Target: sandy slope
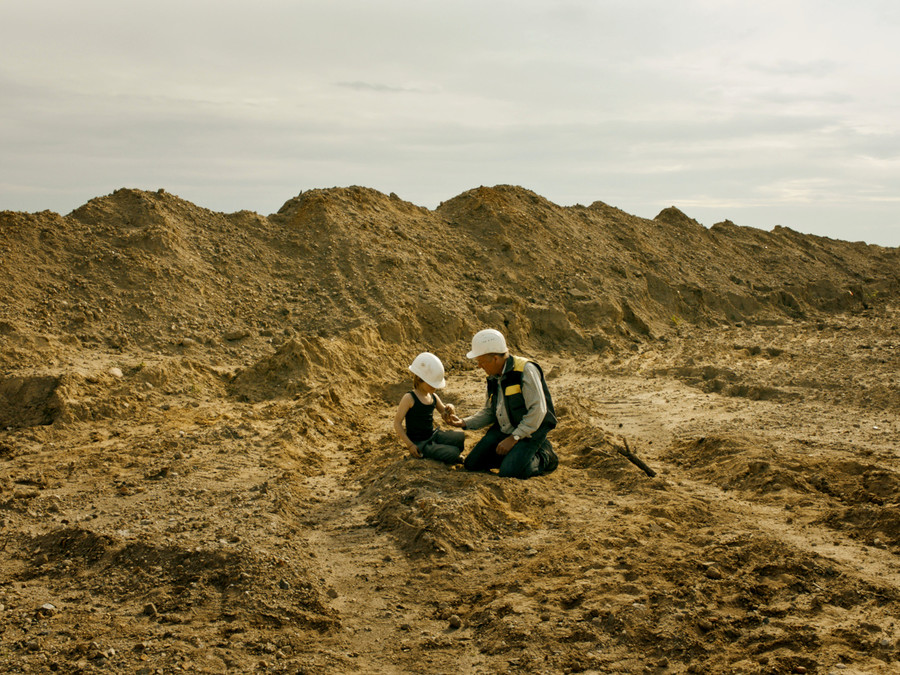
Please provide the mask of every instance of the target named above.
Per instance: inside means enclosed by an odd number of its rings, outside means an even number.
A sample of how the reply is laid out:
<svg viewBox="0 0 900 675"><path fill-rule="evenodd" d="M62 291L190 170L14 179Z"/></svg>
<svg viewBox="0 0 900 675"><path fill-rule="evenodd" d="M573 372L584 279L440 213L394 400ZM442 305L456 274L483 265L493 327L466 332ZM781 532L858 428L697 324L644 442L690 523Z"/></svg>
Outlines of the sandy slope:
<svg viewBox="0 0 900 675"><path fill-rule="evenodd" d="M362 188L302 194L274 215L214 214L165 194L121 191L63 217L53 214L3 214L0 418L0 659L10 672L639 673L894 673L900 666L900 386L897 251L776 231L766 234L725 223L707 232L675 210L645 222L603 204L564 210L525 190L503 187L468 192L431 212ZM562 464L556 473L522 482L472 474L405 456L390 431L394 408L406 386L406 358L428 346L448 364L446 399L469 411L481 405L483 377L463 356L469 334L484 324L503 328L518 351L539 359L548 375L562 423L553 436ZM650 478L618 453L626 441L658 474Z"/></svg>

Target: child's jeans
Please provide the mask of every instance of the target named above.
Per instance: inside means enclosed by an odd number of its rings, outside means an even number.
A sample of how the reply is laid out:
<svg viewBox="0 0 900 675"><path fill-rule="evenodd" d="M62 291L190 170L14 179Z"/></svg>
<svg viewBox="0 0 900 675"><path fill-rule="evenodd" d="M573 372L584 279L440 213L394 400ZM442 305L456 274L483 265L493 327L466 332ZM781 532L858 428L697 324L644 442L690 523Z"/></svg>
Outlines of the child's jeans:
<svg viewBox="0 0 900 675"><path fill-rule="evenodd" d="M464 449L465 433L461 431L443 430L437 430L429 439L415 444L424 457L448 464L462 464L461 455Z"/></svg>

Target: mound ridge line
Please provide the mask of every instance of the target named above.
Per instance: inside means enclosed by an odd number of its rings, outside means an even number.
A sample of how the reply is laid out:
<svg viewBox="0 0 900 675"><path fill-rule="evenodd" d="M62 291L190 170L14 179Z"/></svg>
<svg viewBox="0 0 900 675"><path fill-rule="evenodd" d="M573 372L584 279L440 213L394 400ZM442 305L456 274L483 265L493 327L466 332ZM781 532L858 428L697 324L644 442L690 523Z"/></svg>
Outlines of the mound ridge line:
<svg viewBox="0 0 900 675"><path fill-rule="evenodd" d="M268 217L245 211L229 214L209 211L163 191L123 189L91 201L64 217L50 212L0 214L4 261L0 293L5 298L0 321L6 335L62 334L87 346L178 353L187 339L226 352L237 339L260 346L297 335L338 336L361 324L377 326L386 340L400 344L414 337L436 349L465 340L473 330L485 325L503 325L517 346L596 351L612 344L668 335L684 322L704 326L738 322L771 323L869 307L896 298L900 283L900 250L801 234L778 226L770 233L725 222L707 229L672 206L650 221L601 203L563 208L523 188L502 185L469 190L431 211L365 187L304 191Z"/></svg>

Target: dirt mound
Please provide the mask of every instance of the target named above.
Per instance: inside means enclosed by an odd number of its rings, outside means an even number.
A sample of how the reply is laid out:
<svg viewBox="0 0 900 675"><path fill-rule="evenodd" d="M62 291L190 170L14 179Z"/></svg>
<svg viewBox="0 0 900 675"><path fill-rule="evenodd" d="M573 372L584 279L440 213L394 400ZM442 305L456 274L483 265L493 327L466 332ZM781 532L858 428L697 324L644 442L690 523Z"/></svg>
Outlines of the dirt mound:
<svg viewBox="0 0 900 675"><path fill-rule="evenodd" d="M464 340L472 329L484 325L504 325L519 346L599 350L624 339L667 335L682 322L783 321L818 311L844 311L880 303L898 293L898 251L802 235L781 227L770 233L724 224L708 230L668 209L651 222L598 202L590 207L560 207L520 187L498 186L469 191L430 211L367 188L312 190L290 200L268 218L247 212L223 214L202 209L163 191L122 190L89 202L68 215L1 213L0 224L8 250L0 292L13 299L0 318L26 335L65 336L79 347L121 350L134 346L171 356L198 344L232 357L248 349L263 353L268 347L298 335L336 336L359 325L385 326L397 321L435 348ZM397 330L387 330L384 337L405 339Z"/></svg>
<svg viewBox="0 0 900 675"><path fill-rule="evenodd" d="M402 372L394 354L385 349L382 339L383 331L368 329L353 330L343 338L299 337L285 342L271 355L263 358L235 375L230 384L230 393L245 400L259 400L290 397L327 387L329 383L341 380L357 379L363 381L379 381L385 372Z"/></svg>
<svg viewBox="0 0 900 675"><path fill-rule="evenodd" d="M673 206L649 221L604 203L561 207L520 186L500 185L469 190L430 210L362 186L310 191L289 199L276 214L215 213L167 193L125 189L93 200L69 214L0 212L0 661L20 672L350 672L893 673L900 661L900 589L898 505L900 250L805 235L780 227L769 233L724 222L707 229ZM524 482L410 458L393 434L392 421L401 396L412 387L407 365L425 349L442 358L449 384L439 395L469 415L484 405L484 374L465 356L472 333L486 326L501 329L514 352L537 359L547 375L560 423L550 436L561 463L554 473ZM627 446L654 470L652 478L622 455ZM466 450L481 436L469 431Z"/></svg>
<svg viewBox="0 0 900 675"><path fill-rule="evenodd" d="M36 563L22 574L21 578L65 585L70 593L85 591L115 599L128 612L163 624L183 622L182 613L201 614L214 621L245 614L252 621L276 626L297 625L324 630L333 627L335 619L327 609L308 573L301 569L285 566L278 570L280 592L277 604L267 602L265 606L250 601L247 591L270 580L276 565L247 551L188 550L173 546L159 548L140 541L125 541L117 537L103 536L82 528L66 528L37 538L30 542ZM82 578L101 579L103 584L82 585ZM229 597L228 609L223 617L222 596Z"/></svg>
<svg viewBox="0 0 900 675"><path fill-rule="evenodd" d="M689 217L677 208L673 206L662 210L653 220L683 228L702 228L702 225L695 220Z"/></svg>
<svg viewBox="0 0 900 675"><path fill-rule="evenodd" d="M482 547L486 538L498 539L534 527L541 519L541 511L550 504L535 486L501 480L492 476L486 481L473 481L470 474L430 461L412 461L406 460L390 466L363 491L362 497L376 506L370 521L373 525L389 532L397 539L399 546L411 556L453 556Z"/></svg>
<svg viewBox="0 0 900 675"><path fill-rule="evenodd" d="M29 372L0 379L0 425L10 428L94 420L129 418L142 414L145 409L161 404L167 396L186 395L195 398L221 395L228 374L200 362L184 357L178 359L165 359L150 363L141 362L120 366L94 364L64 371Z"/></svg>
<svg viewBox="0 0 900 675"><path fill-rule="evenodd" d="M820 522L847 532L873 545L895 548L899 538L897 493L900 488L900 474L877 465L826 457L804 457L802 453L786 452L759 439L726 436L679 440L668 452L667 458L693 475L718 485L724 490L738 490L748 499L775 499L781 503L810 505L814 499L825 512Z"/></svg>
<svg viewBox="0 0 900 675"><path fill-rule="evenodd" d="M16 425L30 426L42 424L51 424L57 417L59 413L58 407L52 398L60 379L51 375L9 376L0 380L0 426L9 427Z"/></svg>
<svg viewBox="0 0 900 675"><path fill-rule="evenodd" d="M778 451L761 439L727 437L707 437L681 440L673 446L667 458L727 490L745 490L756 496L787 490L799 493L810 493L815 491L816 473L801 465L786 466L778 461Z"/></svg>

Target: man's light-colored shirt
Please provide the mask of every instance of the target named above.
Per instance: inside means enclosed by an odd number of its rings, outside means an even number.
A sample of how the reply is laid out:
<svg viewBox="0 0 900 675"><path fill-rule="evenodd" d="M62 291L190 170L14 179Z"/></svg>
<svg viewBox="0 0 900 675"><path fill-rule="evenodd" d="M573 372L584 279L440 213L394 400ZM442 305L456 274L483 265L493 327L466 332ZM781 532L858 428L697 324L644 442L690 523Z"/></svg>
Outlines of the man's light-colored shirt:
<svg viewBox="0 0 900 675"><path fill-rule="evenodd" d="M522 392L527 409L526 413L518 426L514 427L509 417L502 388L498 386L498 391L496 413L490 404L490 396L486 396L485 407L473 415L464 419L466 429L478 429L491 425L496 419L502 432L511 435L516 434L522 437L528 437L539 428L547 413L547 406L539 371L537 366L528 361L523 369ZM500 376L488 376L488 380L499 380L513 365L509 361Z"/></svg>

